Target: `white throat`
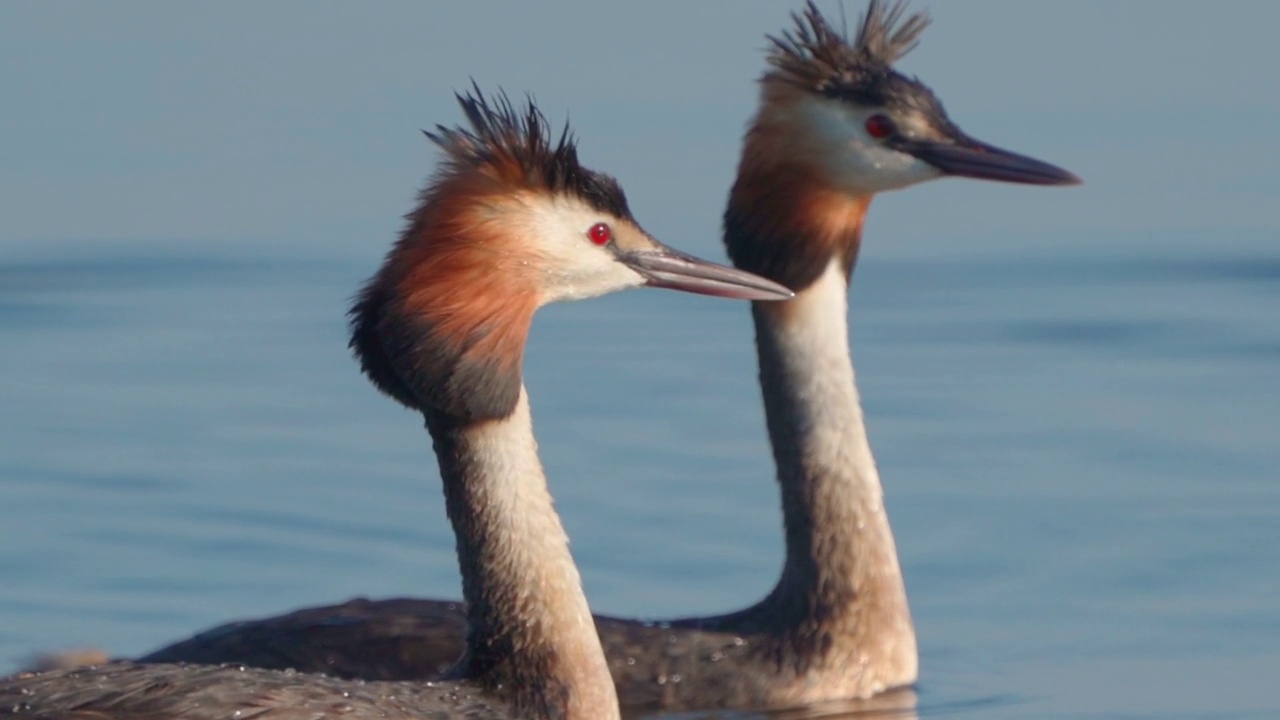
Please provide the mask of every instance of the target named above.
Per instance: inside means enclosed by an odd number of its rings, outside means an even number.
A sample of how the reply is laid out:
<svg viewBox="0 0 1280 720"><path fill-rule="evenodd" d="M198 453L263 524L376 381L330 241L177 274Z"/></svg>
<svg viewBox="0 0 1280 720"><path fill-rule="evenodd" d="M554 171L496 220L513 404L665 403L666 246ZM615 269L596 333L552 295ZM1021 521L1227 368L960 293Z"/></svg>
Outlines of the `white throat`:
<svg viewBox="0 0 1280 720"><path fill-rule="evenodd" d="M522 386L516 408L508 418L480 423L460 431L461 440L445 450L448 459L442 459L448 505L458 539L459 558L469 610L468 657L485 667L464 668L464 672L486 673L490 664L500 668L498 682L533 676L551 689L545 702L565 704L557 710L568 720L617 719L618 701L576 566L569 551L568 539L556 513L537 452L526 392ZM501 648L500 657L492 657L493 648Z"/></svg>
<svg viewBox="0 0 1280 720"><path fill-rule="evenodd" d="M797 294L786 311L787 320L774 326L779 358L795 403L796 435L802 445L798 449L804 457L844 469L879 500L881 491L879 478L868 442L848 342L847 320L848 284L840 261L834 258L815 282Z"/></svg>
<svg viewBox="0 0 1280 720"><path fill-rule="evenodd" d="M847 340L847 282L841 262L832 261L817 280L788 303L755 307L762 387L782 495L787 546L786 564L778 584L762 606L774 614L799 607L801 615L792 621L807 633L817 624L830 644L805 650L824 660L811 667L811 676L837 684L851 682L847 668L866 665L886 674L858 678L851 691L864 694L915 678L917 658L915 638L895 546L883 500L883 492L866 431Z"/></svg>

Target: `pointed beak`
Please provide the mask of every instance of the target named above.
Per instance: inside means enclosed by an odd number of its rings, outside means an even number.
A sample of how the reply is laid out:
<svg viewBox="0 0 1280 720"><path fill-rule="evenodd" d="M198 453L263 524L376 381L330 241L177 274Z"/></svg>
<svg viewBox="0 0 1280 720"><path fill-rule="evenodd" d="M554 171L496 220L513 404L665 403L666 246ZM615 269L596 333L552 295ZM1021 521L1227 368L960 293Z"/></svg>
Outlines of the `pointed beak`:
<svg viewBox="0 0 1280 720"><path fill-rule="evenodd" d="M932 165L948 175L1022 184L1043 185L1076 185L1082 182L1079 177L1055 165L989 145L961 135L953 140L940 141L905 139L899 140L898 149Z"/></svg>
<svg viewBox="0 0 1280 720"><path fill-rule="evenodd" d="M656 249L619 253L618 259L645 278L647 286L672 289L694 293L736 299L769 301L791 299L795 294L783 286L750 273L700 259L655 242Z"/></svg>

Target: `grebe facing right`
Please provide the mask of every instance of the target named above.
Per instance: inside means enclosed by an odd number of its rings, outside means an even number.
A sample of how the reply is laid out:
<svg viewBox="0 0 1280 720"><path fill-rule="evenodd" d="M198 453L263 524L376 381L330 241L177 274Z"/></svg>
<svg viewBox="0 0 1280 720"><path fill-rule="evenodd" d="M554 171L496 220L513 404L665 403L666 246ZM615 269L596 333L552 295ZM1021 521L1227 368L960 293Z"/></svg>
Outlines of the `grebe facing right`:
<svg viewBox="0 0 1280 720"><path fill-rule="evenodd" d="M776 307L752 303L760 384L782 501L786 554L782 574L771 592L754 606L724 616L677 621L675 627L735 633L747 640L741 685L758 689L759 699L775 705L867 697L917 681L919 655L905 587L860 402L848 340L848 290L873 196L950 175L1034 185L1072 185L1080 179L1061 168L979 142L960 131L925 84L896 72L892 64L912 49L930 20L923 13L906 16L906 2L871 1L852 41L833 28L811 1L791 32L772 39L771 68L761 80L761 105L749 126L724 218L724 243L735 265L786 285L798 296Z"/></svg>
<svg viewBox="0 0 1280 720"><path fill-rule="evenodd" d="M365 373L381 391L423 415L437 456L467 601L466 634L461 658L445 677L434 683L370 683L258 669L121 662L88 669L19 675L0 682L0 715L131 720L245 718L288 720L319 717L568 720L606 720L620 717L615 689L537 454L522 372L523 353L534 312L542 305L646 285L745 299L789 298L789 290L744 272L708 263L663 246L638 227L615 180L580 166L568 128L556 144L533 104L521 115L502 96L487 102L476 89L474 96L458 98L472 126L430 134L448 158L423 194L405 232L351 310L352 346Z"/></svg>
<svg viewBox="0 0 1280 720"><path fill-rule="evenodd" d="M795 301L753 306L761 385L782 498L786 559L779 581L763 601L728 615L651 624L596 618L624 713L766 706L868 696L915 682L919 671L915 634L879 478L868 440L848 344L846 295L873 195L951 175L1039 185L1073 185L1080 180L1060 168L980 143L957 128L928 87L897 72L892 65L915 46L929 19L923 13L907 15L905 2L871 1L852 38L837 30L811 2L772 43L758 111L750 124L725 217L725 243L736 265L794 289ZM147 660L248 663L377 678L420 677L449 662L461 646L463 610L457 603L397 598L307 609L284 616L225 626L155 652Z"/></svg>

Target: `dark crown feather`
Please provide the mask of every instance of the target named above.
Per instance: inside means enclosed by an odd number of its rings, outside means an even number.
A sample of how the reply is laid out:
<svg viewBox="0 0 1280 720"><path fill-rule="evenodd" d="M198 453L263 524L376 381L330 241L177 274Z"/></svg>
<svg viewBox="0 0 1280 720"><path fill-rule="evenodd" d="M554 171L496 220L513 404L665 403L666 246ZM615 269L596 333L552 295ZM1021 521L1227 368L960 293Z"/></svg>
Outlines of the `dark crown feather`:
<svg viewBox="0 0 1280 720"><path fill-rule="evenodd" d="M793 13L794 28L777 36L768 36L772 46L768 59L787 79L811 90L838 97L856 97L874 95L874 85L893 73L892 65L917 46L921 34L931 21L926 12L915 13L905 17L907 0L871 0L852 41L845 32L836 30L812 1L808 0L804 13Z"/></svg>
<svg viewBox="0 0 1280 720"><path fill-rule="evenodd" d="M448 154L451 170L456 172L490 166L497 168L518 169L519 177L506 177L534 190L575 195L597 209L625 218L631 217L624 194L618 183L610 176L586 168L579 163L576 140L567 122L557 140L553 141L548 121L531 97L526 97L525 105L517 110L506 93L500 90L487 99L473 80L471 92L454 94L468 120L469 128L437 125L435 131L423 131L425 135Z"/></svg>

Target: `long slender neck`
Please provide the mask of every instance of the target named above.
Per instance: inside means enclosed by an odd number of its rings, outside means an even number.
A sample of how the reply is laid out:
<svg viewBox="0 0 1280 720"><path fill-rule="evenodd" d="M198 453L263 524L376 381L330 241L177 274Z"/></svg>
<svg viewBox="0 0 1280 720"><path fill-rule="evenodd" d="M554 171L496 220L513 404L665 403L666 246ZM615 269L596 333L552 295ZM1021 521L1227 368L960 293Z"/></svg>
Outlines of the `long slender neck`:
<svg viewBox="0 0 1280 720"><path fill-rule="evenodd" d="M448 514L455 531L465 600L468 606L468 632L465 653L454 674L478 681L494 692L508 697L519 710L536 717L588 720L618 718L618 700L564 531L554 508L537 452L526 393L522 385L515 411L503 419L462 425L427 416L443 478Z"/></svg>
<svg viewBox="0 0 1280 720"><path fill-rule="evenodd" d="M760 374L769 433L781 489L786 541L786 562L777 586L752 614L773 626L784 625L801 656L865 663L888 663L914 679L917 659L915 637L892 533L883 503L883 493L868 440L848 344L847 293L869 197L852 197L823 187L813 175L786 165L762 168L744 161L725 216L727 248L738 266L792 286L798 296L783 303L752 303ZM785 171L794 182L778 184L774 181Z"/></svg>
<svg viewBox="0 0 1280 720"><path fill-rule="evenodd" d="M770 437L781 488L786 538L786 559L782 577L769 602L803 615L807 621L820 622L841 636L872 632L914 645L914 634L893 538L883 501L883 494L866 431L847 338L847 281L840 263L833 261L816 281L787 303L753 305L761 383Z"/></svg>

